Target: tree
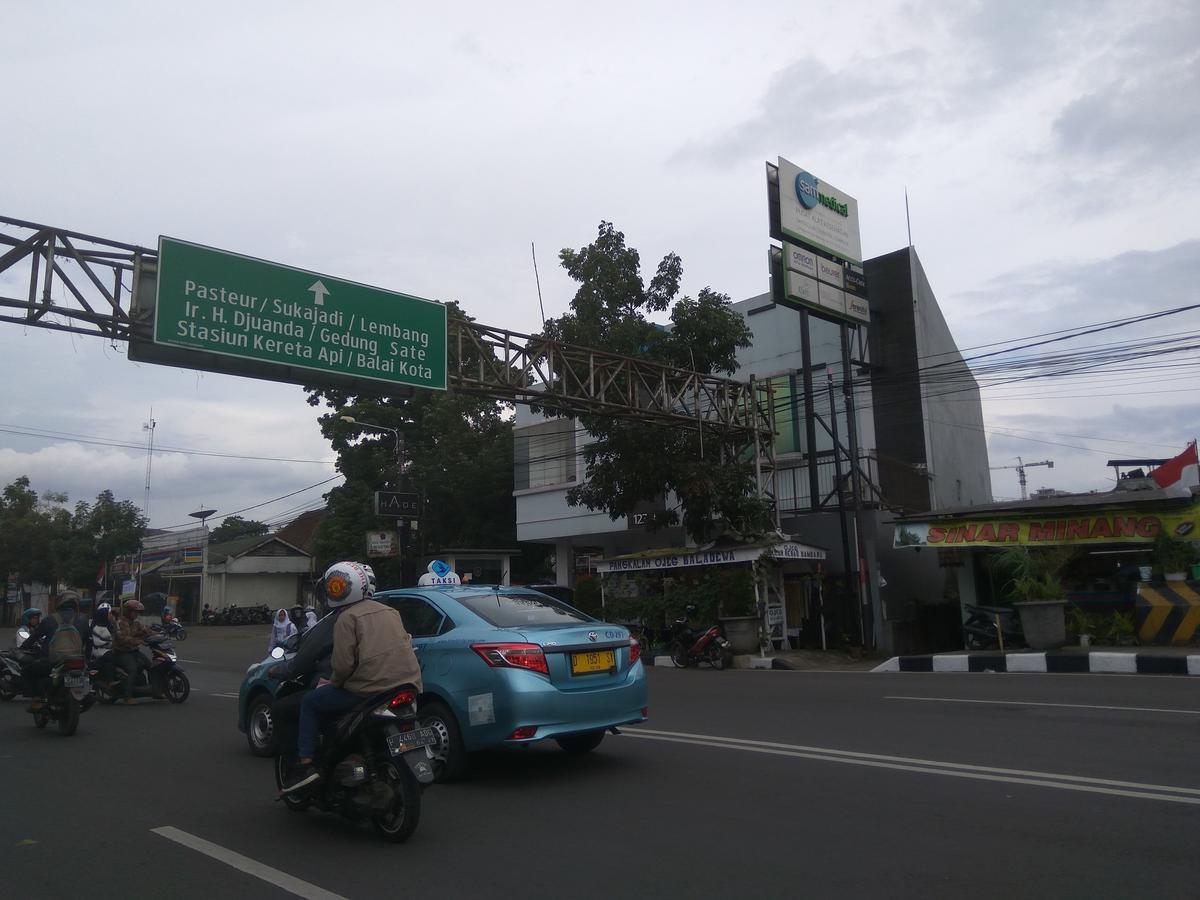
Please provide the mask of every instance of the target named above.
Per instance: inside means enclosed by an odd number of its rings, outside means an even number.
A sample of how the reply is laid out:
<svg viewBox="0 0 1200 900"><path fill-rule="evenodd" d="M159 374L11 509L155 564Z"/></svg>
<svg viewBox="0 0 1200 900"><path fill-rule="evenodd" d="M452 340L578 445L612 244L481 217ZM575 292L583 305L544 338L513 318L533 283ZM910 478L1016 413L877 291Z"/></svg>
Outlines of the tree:
<svg viewBox="0 0 1200 900"><path fill-rule="evenodd" d="M269 531L267 524L254 520L247 520L237 515L231 515L226 517L221 524L212 530L209 538L210 544L214 544L232 540L243 536L264 535Z"/></svg>
<svg viewBox="0 0 1200 900"><path fill-rule="evenodd" d="M146 522L139 508L130 501L116 501L111 491L102 491L91 505L80 500L71 511L66 508L67 495L53 492L40 495L31 489L29 479L22 475L5 488L0 498L0 569L17 574L20 583L36 580L55 586L60 582L84 588L92 587L101 565L118 555L135 551L140 544Z"/></svg>
<svg viewBox="0 0 1200 900"><path fill-rule="evenodd" d="M330 510L314 537L314 553L321 567L342 558L362 559L367 531L394 527L394 521L381 519L374 515L373 493L378 490L412 491L423 495L423 508L418 529L406 551L409 559L426 550L453 547L506 547L515 545L515 502L513 498L513 432L506 406L498 401L447 392L418 391L412 396L383 396L307 386L309 404L331 409L318 418L322 432L338 455L338 468L345 477L345 483L326 494ZM411 565L402 576L399 560L372 560L380 585L414 580L416 572ZM342 421L342 415L402 432L406 472L401 476L393 435ZM450 316L466 318L457 305L449 304Z"/></svg>
<svg viewBox="0 0 1200 900"><path fill-rule="evenodd" d="M742 318L731 309L728 296L704 287L696 296L677 299L683 270L679 256L670 252L661 260L649 285L642 282L639 253L626 245L624 235L607 222L601 222L595 242L579 250L563 249L560 263L579 285L569 313L545 323L545 337L562 342L604 348L623 355L657 361L706 374L735 373L737 349L750 346L751 331ZM648 515L651 530L679 523L698 541L714 537L723 527L742 535L764 533L770 525L769 506L755 496L752 464L737 456L738 448L727 438L707 431L702 442L697 430L615 419L609 416L583 415L578 420L596 440L583 450L589 479L568 492L569 503L607 512L613 518L632 515L641 503L675 493L680 508ZM646 314L669 310L672 327L666 328L646 319Z"/></svg>

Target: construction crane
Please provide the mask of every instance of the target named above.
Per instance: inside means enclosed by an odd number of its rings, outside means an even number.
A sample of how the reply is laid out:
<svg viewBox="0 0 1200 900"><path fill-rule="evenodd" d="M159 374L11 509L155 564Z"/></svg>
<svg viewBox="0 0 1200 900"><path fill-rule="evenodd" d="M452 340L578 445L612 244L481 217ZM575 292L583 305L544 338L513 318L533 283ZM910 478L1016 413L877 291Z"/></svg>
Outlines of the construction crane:
<svg viewBox="0 0 1200 900"><path fill-rule="evenodd" d="M1038 466L1045 466L1049 468L1054 468L1054 461L1048 460L1026 463L1025 464L1020 456L1017 456L1018 464L1006 466L990 467L990 470L1016 469L1019 477L1019 482L1021 494L1021 500L1028 500L1027 489L1026 468Z"/></svg>

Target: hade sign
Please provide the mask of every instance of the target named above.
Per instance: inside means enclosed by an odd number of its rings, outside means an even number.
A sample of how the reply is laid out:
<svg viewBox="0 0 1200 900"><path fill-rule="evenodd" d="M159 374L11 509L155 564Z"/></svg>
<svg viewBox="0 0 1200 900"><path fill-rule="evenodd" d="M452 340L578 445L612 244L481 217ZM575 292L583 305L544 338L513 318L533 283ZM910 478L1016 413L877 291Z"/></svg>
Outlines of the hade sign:
<svg viewBox="0 0 1200 900"><path fill-rule="evenodd" d="M154 344L347 377L441 390L446 388L447 313L444 304L166 237L160 237L153 333Z"/></svg>

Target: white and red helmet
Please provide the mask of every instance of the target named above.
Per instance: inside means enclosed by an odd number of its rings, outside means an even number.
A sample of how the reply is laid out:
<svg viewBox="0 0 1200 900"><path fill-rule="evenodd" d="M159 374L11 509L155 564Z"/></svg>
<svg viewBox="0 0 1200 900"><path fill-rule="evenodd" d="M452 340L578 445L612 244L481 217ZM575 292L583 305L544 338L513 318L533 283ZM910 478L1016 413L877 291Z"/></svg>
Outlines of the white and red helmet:
<svg viewBox="0 0 1200 900"><path fill-rule="evenodd" d="M372 597L374 592L374 580L370 578L365 565L352 561L342 561L334 564L327 569L323 578L326 603L329 608L337 608L349 605Z"/></svg>

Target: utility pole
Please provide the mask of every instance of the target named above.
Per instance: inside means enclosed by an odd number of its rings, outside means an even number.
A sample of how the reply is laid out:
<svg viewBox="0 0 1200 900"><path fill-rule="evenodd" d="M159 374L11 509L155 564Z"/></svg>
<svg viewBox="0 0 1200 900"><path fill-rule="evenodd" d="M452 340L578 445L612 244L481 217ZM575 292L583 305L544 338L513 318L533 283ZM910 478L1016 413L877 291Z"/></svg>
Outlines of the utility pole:
<svg viewBox="0 0 1200 900"><path fill-rule="evenodd" d="M143 511L146 518L147 527L149 527L150 507L151 475L153 452L154 433L156 425L151 406L149 421L141 426L147 434L147 454ZM136 597L140 602L143 592L143 576L142 569L144 546L144 537L142 543L139 547L136 589Z"/></svg>

